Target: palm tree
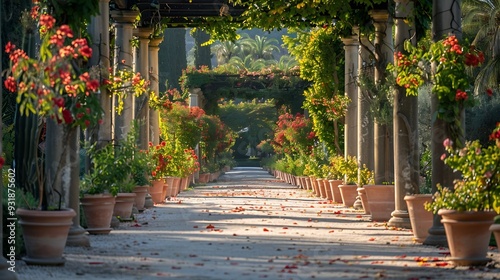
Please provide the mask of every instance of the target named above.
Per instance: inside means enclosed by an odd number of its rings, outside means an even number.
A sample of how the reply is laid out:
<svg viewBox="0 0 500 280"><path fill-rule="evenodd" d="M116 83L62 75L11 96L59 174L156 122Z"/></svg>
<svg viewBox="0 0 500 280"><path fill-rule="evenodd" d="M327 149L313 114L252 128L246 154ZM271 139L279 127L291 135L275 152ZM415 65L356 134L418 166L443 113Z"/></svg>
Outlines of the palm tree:
<svg viewBox="0 0 500 280"><path fill-rule="evenodd" d="M462 28L465 34L476 34L472 43L485 51L486 61L477 76L475 83L475 90L476 94L488 87L498 87L500 80L500 0L464 0L462 4L463 20Z"/></svg>
<svg viewBox="0 0 500 280"><path fill-rule="evenodd" d="M293 57L288 55L285 55L281 56L279 61L276 65L278 69L281 69L286 75L290 69L294 67L298 66L298 61Z"/></svg>
<svg viewBox="0 0 500 280"><path fill-rule="evenodd" d="M241 41L242 46L246 47L249 54L252 54L255 59L274 59L273 52L280 52L280 48L276 45L280 43L274 38L268 38L264 36L255 35L254 39L250 38L248 34L242 34L243 39Z"/></svg>
<svg viewBox="0 0 500 280"><path fill-rule="evenodd" d="M242 53L242 49L239 43L230 41L227 41L223 42L219 42L215 44L212 48L212 52L215 53L218 65L222 65L227 63L229 62L231 58L238 56Z"/></svg>
<svg viewBox="0 0 500 280"><path fill-rule="evenodd" d="M240 70L253 71L258 71L265 67L269 65L268 61L267 61L263 59L253 59L252 55L248 55L243 59L240 57L236 56L232 57L228 62L228 64L232 65L236 68Z"/></svg>

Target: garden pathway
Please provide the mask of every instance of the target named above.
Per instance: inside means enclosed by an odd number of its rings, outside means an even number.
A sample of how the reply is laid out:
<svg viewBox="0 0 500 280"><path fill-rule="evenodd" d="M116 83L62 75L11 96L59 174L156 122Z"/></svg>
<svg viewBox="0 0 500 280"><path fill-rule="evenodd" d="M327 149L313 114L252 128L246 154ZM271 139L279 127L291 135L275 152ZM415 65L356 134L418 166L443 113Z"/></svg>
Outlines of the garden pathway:
<svg viewBox="0 0 500 280"><path fill-rule="evenodd" d="M299 280L306 279L500 279L500 266L494 264L489 268L455 268L445 260L448 249L414 244L410 231L385 227L384 223L371 222L368 216L359 211L342 207L314 197L308 192L277 180L259 168L237 168L220 177L218 182L196 187L181 193L177 199L147 210L137 216L135 222L121 224L119 228L104 236L89 236L92 248L79 248L69 247L65 249L66 264L62 267L45 267L27 266L20 260L16 267L20 279L186 279L198 280L289 279ZM500 255L495 247L488 252L495 261L500 261Z"/></svg>

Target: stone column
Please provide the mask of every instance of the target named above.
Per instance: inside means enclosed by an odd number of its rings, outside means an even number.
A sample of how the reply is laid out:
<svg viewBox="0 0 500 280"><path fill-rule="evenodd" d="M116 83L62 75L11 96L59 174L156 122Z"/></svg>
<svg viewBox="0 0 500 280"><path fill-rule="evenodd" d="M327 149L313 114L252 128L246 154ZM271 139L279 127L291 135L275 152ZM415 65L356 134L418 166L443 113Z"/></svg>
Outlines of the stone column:
<svg viewBox="0 0 500 280"><path fill-rule="evenodd" d="M373 130L374 126L372 114L370 112L370 98L369 93L364 90L360 87L358 87L358 102L357 119L358 123L357 128L357 140L358 138L357 151L358 161L361 166L365 165L370 170L374 171L374 150L373 139L374 135ZM360 36L360 45L358 59L358 75L366 74L373 74L370 70L374 59L371 55L373 52L373 46L366 35L362 34Z"/></svg>
<svg viewBox="0 0 500 280"><path fill-rule="evenodd" d="M149 98L148 93L136 98L136 104L135 109L137 113L136 119L138 120L139 133L139 147L142 149L148 149L149 137L149 116ZM150 28L139 28L135 30L135 34L139 39L139 52L138 57L136 61L136 66L138 71L145 80L149 80L149 36L151 35L152 29Z"/></svg>
<svg viewBox="0 0 500 280"><path fill-rule="evenodd" d="M149 43L149 64L150 72L149 72L151 84L150 85L152 91L157 95L159 94L159 77L158 58L159 44L163 41L163 37L159 37L155 38L152 38ZM157 110L150 110L149 113L149 131L150 135L149 140L155 145L159 144L159 138L160 134L159 125L159 115Z"/></svg>
<svg viewBox="0 0 500 280"><path fill-rule="evenodd" d="M462 36L461 25L461 9L460 7L461 1L451 0L433 0L433 6L432 17L433 21L432 28L432 33L433 41L436 42L444 38L443 36L453 33L459 40ZM447 166L439 157L445 152L443 141L450 136L448 132L448 124L440 119L436 119L432 124L431 132L432 138L431 144L432 164L432 191L434 194L437 190L435 185L440 184L444 186L452 187L455 178L452 169ZM433 225L429 230L429 235L423 243L427 245L446 246L447 244L444 228L440 221L441 217L435 214ZM437 110L438 101L436 95L432 93L431 100L431 114L434 115ZM464 113L462 116L462 125L464 125L465 119ZM435 71L436 64L434 64L431 71Z"/></svg>
<svg viewBox="0 0 500 280"><path fill-rule="evenodd" d="M346 111L344 133L344 155L357 157L357 114L358 104L357 106L358 94L356 82L358 63L358 52L359 44L357 35L341 39L344 44L345 56L345 95L351 99Z"/></svg>
<svg viewBox="0 0 500 280"><path fill-rule="evenodd" d="M374 143L374 160L375 184L382 184L387 183L392 184L394 177L394 161L393 154L392 131L392 126L381 123L375 118L374 136L375 134ZM375 42L374 40L375 50L376 66L374 75L376 84L381 83L384 79L386 64L393 61L392 25L389 21L389 15L387 10L372 10L369 15L374 19L375 33Z"/></svg>
<svg viewBox="0 0 500 280"><path fill-rule="evenodd" d="M101 72L101 79L107 79L109 75L110 59L109 16L109 0L99 0L99 8L100 14L96 16L92 17L88 30L92 38L93 57L89 60L91 65L99 65ZM113 113L113 106L112 97L105 88L101 88L100 104L103 110L103 122L98 129L98 138L99 144L104 144L109 142L113 139L114 135L112 127Z"/></svg>
<svg viewBox="0 0 500 280"><path fill-rule="evenodd" d="M194 88L196 89L191 89L189 95L189 106L192 107L198 107L199 105L199 97L198 93L202 91L201 90L200 88ZM199 150L199 144L197 144L194 150L195 150L195 152L201 167L201 162ZM199 170L193 174L193 179L196 183L198 181L199 177Z"/></svg>
<svg viewBox="0 0 500 280"><path fill-rule="evenodd" d="M69 231L66 246L73 246L90 247L90 242L87 233L87 231L80 226L80 200L79 202L80 191L79 187L80 183L80 155L79 151L80 147L80 129L76 128L70 130L67 140L69 152L68 158L69 170L69 207L73 209L76 214L73 218L73 223Z"/></svg>
<svg viewBox="0 0 500 280"><path fill-rule="evenodd" d="M394 94L393 124L394 132L394 162L398 162L395 166L395 210L392 214L392 218L389 220L388 225L403 228L411 228L407 206L404 199L405 195L414 194L419 193L419 167L418 108L418 96L406 96L406 90L402 87L396 87ZM404 41L411 40L415 45L415 29L407 24L409 15L413 12L413 1L405 0L396 0L396 6L395 53L400 52L404 52Z"/></svg>
<svg viewBox="0 0 500 280"><path fill-rule="evenodd" d="M114 23L115 31L115 43L114 66L114 70L124 69L128 69L132 70L133 56L133 49L131 43L133 36L133 24L139 12L138 11L124 10L115 10L110 12L112 19L116 22ZM125 138L131 127L131 122L135 117L134 106L135 97L133 93L129 93L124 100L123 110L120 115L115 115L115 139L119 140Z"/></svg>

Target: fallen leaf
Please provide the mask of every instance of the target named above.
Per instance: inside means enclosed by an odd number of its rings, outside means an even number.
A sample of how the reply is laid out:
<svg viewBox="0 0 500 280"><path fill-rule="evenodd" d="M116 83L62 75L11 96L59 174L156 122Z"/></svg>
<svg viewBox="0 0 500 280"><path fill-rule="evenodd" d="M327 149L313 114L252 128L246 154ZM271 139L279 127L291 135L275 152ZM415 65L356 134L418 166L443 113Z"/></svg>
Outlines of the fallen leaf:
<svg viewBox="0 0 500 280"><path fill-rule="evenodd" d="M205 227L208 229L213 229L216 227L211 224L210 224Z"/></svg>
<svg viewBox="0 0 500 280"><path fill-rule="evenodd" d="M263 231L268 232L269 230L267 228L263 228Z"/></svg>
<svg viewBox="0 0 500 280"><path fill-rule="evenodd" d="M368 241L375 241L375 238L369 238Z"/></svg>

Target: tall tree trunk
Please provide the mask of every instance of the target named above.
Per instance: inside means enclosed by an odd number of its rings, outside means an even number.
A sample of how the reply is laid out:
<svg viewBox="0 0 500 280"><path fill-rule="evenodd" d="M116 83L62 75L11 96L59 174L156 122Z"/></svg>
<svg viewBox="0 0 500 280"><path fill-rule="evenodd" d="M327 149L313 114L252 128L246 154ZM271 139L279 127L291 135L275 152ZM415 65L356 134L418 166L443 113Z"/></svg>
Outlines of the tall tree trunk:
<svg viewBox="0 0 500 280"><path fill-rule="evenodd" d="M186 36L186 29L182 28L166 28L164 34L164 41L160 44L159 55L159 88L160 92L164 92L169 89L174 88L179 88L179 79L182 74L182 70L187 67L186 48L185 38Z"/></svg>

